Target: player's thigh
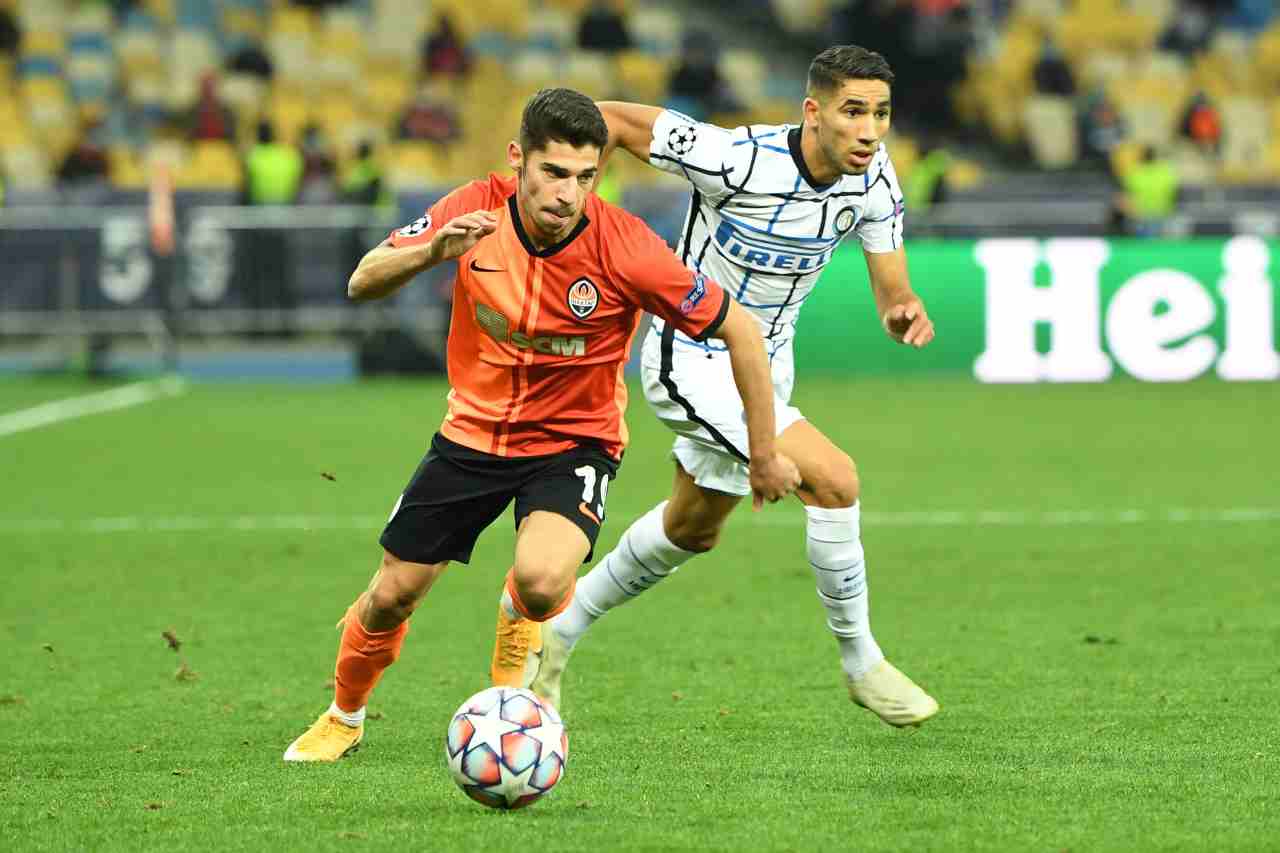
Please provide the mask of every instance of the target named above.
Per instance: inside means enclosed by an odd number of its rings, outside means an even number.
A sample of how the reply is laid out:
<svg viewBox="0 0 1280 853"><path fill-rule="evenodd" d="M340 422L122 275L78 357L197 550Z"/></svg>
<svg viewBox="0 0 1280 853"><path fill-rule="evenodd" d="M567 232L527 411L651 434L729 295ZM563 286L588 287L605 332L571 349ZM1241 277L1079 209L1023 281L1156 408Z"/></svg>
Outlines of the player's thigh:
<svg viewBox="0 0 1280 853"><path fill-rule="evenodd" d="M607 500L609 488L618 471L618 463L597 447L587 445L559 454L545 462L539 470L528 477L515 496L515 520L521 541L527 535L523 532L532 528L540 538L544 529L561 531L574 546L566 551L555 549L556 559L578 556L571 563L572 568L591 558L594 546L607 514ZM569 527L543 519L534 524L532 518L539 513L556 516ZM527 549L522 553L531 561L536 562L536 554ZM581 538L568 536L569 528L574 528L582 534Z"/></svg>
<svg viewBox="0 0 1280 853"><path fill-rule="evenodd" d="M432 447L419 465L397 503L380 538L383 548L399 561L427 565L450 561L469 562L474 545L480 534L503 512L517 492L529 462L498 458L468 450L437 435L433 438Z"/></svg>
<svg viewBox="0 0 1280 853"><path fill-rule="evenodd" d="M851 457L837 446L824 434L807 420L800 420L787 427L777 439L777 450L792 459L799 469L803 484L796 494L807 505L835 508L850 506L859 499L859 482L855 465Z"/></svg>
<svg viewBox="0 0 1280 853"><path fill-rule="evenodd" d="M702 552L711 550L718 541L720 532L729 515L742 499L741 495L728 493L700 486L692 475L677 461L671 495L664 513L664 530L671 542L687 551Z"/></svg>
<svg viewBox="0 0 1280 853"><path fill-rule="evenodd" d="M513 567L513 578L526 603L533 604L528 599L532 597L541 599L537 609L552 609L565 595L576 576L578 568L586 559L592 548L592 543L579 525L557 512L536 509L522 519L518 532Z"/></svg>

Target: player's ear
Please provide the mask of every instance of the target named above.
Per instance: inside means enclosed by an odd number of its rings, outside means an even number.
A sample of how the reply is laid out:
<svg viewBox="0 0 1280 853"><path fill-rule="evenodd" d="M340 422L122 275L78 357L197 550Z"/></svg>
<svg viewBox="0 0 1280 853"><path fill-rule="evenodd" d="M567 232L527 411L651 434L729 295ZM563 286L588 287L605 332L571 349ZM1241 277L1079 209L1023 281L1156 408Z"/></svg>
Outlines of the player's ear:
<svg viewBox="0 0 1280 853"><path fill-rule="evenodd" d="M507 155L508 163L511 168L518 173L522 170L523 164L523 153L519 144L515 141L511 141L508 146Z"/></svg>
<svg viewBox="0 0 1280 853"><path fill-rule="evenodd" d="M818 100L811 96L807 96L802 103L803 123L811 127L818 125L818 114L821 109L821 105Z"/></svg>

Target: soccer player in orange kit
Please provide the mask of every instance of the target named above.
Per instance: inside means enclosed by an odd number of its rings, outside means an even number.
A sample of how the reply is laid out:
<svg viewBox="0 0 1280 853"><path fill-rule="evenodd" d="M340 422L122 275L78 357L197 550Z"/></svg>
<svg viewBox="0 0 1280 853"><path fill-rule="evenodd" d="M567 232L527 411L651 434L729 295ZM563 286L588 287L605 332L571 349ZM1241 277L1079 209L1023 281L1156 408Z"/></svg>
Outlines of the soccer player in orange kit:
<svg viewBox="0 0 1280 853"><path fill-rule="evenodd" d="M589 559L604 516L608 483L616 475L626 443L624 366L642 312L651 312L696 339L719 338L728 348L748 421L751 485L758 505L790 495L801 481L795 464L774 450L775 425L772 380L758 325L718 284L686 268L644 222L590 193L609 132L598 107L585 95L565 88L536 93L524 109L519 140L507 146L514 177L491 176L456 189L362 258L347 287L352 299L382 298L438 262L458 261L447 359L451 389L444 423L397 503L380 539L384 552L376 577L347 611L338 654L333 704L285 751L285 761L333 761L357 749L362 739L366 701L381 675L399 656L410 616L449 561L468 562L478 535L515 501L516 547L499 610L499 622L520 659L542 623L570 602L578 566Z"/></svg>

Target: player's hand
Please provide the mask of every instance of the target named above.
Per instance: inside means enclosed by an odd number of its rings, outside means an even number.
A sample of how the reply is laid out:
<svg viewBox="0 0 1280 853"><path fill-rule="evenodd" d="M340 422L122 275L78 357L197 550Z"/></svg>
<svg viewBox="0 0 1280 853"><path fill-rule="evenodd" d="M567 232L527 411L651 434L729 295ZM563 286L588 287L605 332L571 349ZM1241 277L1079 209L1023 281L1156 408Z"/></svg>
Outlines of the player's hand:
<svg viewBox="0 0 1280 853"><path fill-rule="evenodd" d="M497 218L489 211L477 211L456 217L440 228L434 238L437 253L441 261L457 258L474 247L479 240L495 231L497 226Z"/></svg>
<svg viewBox="0 0 1280 853"><path fill-rule="evenodd" d="M935 336L934 326L920 300L913 298L889 308L884 314L882 322L886 332L894 341L923 349Z"/></svg>
<svg viewBox="0 0 1280 853"><path fill-rule="evenodd" d="M801 477L797 466L790 458L780 453L776 453L763 463L754 463L750 465L750 483L753 493L753 508L757 510L761 509L765 500L775 502L793 493L801 485Z"/></svg>

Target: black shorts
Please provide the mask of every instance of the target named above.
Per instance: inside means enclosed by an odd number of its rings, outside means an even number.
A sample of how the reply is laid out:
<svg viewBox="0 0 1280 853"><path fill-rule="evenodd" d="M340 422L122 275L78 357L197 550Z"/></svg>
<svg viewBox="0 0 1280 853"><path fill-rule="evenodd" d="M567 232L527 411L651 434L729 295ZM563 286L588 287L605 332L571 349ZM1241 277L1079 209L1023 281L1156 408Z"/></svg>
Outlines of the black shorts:
<svg viewBox="0 0 1280 853"><path fill-rule="evenodd" d="M586 534L592 550L586 555L589 562L604 517L608 484L616 475L619 464L596 445L585 444L562 453L533 457L501 457L469 449L436 433L430 448L407 486L380 537L381 546L400 560L428 564L449 560L468 563L477 538L515 499L515 528L533 511L551 511L570 520Z"/></svg>

